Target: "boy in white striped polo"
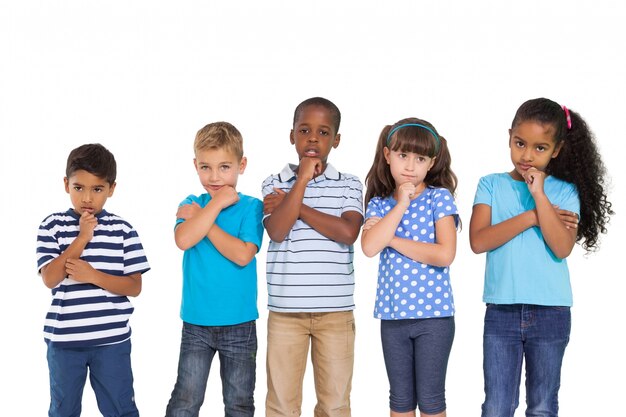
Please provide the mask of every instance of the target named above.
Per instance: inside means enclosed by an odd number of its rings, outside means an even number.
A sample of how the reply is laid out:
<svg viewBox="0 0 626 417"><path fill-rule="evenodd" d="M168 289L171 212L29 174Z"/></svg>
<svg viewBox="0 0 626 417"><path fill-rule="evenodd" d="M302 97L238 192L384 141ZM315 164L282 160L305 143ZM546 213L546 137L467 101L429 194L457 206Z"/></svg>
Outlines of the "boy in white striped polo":
<svg viewBox="0 0 626 417"><path fill-rule="evenodd" d="M45 321L44 338L48 346L47 355L49 369L51 402L48 416L80 415L82 395L88 368L100 411L105 416L139 416L134 399L129 319L134 309L126 296L137 296L141 291L142 274L150 269L137 233L131 225L118 216L103 210L104 205L115 189L116 163L113 155L101 144L87 144L74 149L68 157L64 185L74 207L66 211L55 213L44 219L39 228L37 242L37 258L38 270L46 286L52 290L53 300Z"/></svg>
<svg viewBox="0 0 626 417"><path fill-rule="evenodd" d="M317 399L314 416L351 416L350 397L354 355L354 289L353 244L358 236L363 217L362 184L356 176L339 172L326 161L330 151L339 145L340 111L331 101L315 96L303 102L296 108L289 142L295 146L299 161L298 165L289 164L278 174L269 176L263 183L262 190L264 198L264 224L270 238L267 257L268 307L267 385L266 417L301 415L302 385L310 343Z"/></svg>

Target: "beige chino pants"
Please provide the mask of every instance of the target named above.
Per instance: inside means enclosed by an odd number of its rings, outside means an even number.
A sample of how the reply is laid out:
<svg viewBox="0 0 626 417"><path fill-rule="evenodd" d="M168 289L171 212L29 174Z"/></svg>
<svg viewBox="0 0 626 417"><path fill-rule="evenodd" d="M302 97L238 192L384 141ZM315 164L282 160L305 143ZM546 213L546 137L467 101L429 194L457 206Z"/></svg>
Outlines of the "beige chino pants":
<svg viewBox="0 0 626 417"><path fill-rule="evenodd" d="M350 400L351 382L353 373L355 328L353 311L346 311L319 313L282 313L270 311L268 319L267 372L267 381L268 389L266 401L266 417L301 416L303 378L307 363L308 352L310 343L317 402L314 412L315 417L351 417Z"/></svg>

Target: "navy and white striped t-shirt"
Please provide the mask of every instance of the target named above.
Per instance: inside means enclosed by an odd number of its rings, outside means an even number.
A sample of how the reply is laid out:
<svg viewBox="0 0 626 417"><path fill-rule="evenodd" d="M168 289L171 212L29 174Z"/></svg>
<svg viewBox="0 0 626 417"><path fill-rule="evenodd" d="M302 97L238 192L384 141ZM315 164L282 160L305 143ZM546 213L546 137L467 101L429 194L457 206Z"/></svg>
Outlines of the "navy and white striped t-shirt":
<svg viewBox="0 0 626 417"><path fill-rule="evenodd" d="M52 290L53 300L45 321L44 330L44 337L46 341L59 347L88 347L122 342L130 338L129 318L134 309L127 297L114 294L95 285L77 282L67 277ZM137 233L131 225L118 216L104 211L96 215L98 223L94 230L94 235L83 251L80 258L99 271L116 276L125 276L136 273L144 273L150 269L142 246ZM55 213L45 218L39 227L37 241L37 261L38 271L65 251L79 233L79 216L72 208L65 212Z"/></svg>
<svg viewBox="0 0 626 417"><path fill-rule="evenodd" d="M268 310L279 312L321 312L354 310L354 288L353 245L342 244L329 239L316 231L300 219L298 219L283 242L279 243L270 240L268 250L266 267L268 291ZM356 176L339 172L329 164L323 173L309 182L305 191L303 204L327 214L339 217L345 212L355 211L363 215L362 184ZM262 189L263 197L273 192L276 187L288 193L296 182L295 165L287 165L279 174L270 176L263 182Z"/></svg>

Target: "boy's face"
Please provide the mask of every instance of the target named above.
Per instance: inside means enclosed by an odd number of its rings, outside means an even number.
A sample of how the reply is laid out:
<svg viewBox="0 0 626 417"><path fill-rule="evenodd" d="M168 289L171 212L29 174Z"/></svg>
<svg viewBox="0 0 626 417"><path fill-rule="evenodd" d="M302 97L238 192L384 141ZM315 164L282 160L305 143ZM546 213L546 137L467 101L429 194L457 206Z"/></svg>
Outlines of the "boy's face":
<svg viewBox="0 0 626 417"><path fill-rule="evenodd" d="M306 158L317 158L321 160L325 170L327 158L332 148L336 148L339 144L340 140L340 135L335 130L333 119L331 113L325 108L321 106L311 105L304 108L298 117L290 134L290 142L295 145L299 159Z"/></svg>
<svg viewBox="0 0 626 417"><path fill-rule="evenodd" d="M77 170L69 177L64 177L65 191L69 194L74 210L77 214L81 215L85 212L95 215L101 212L107 199L112 196L115 188L116 183L109 184L106 180L84 170Z"/></svg>
<svg viewBox="0 0 626 417"><path fill-rule="evenodd" d="M210 149L197 151L194 161L194 165L198 174L201 183L205 190L213 197L216 192L224 186L230 186L236 189L238 175L244 172L247 162L245 156L239 161L236 155L224 148L218 149Z"/></svg>

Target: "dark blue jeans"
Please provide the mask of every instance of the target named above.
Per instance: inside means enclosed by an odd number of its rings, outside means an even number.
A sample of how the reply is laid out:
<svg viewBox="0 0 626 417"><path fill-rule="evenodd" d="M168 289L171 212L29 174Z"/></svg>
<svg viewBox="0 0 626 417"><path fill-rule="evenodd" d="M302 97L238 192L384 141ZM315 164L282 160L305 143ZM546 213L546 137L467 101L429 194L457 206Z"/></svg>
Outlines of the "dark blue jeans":
<svg viewBox="0 0 626 417"><path fill-rule="evenodd" d="M254 415L254 392L256 376L256 359L257 345L256 324L254 320L246 323L229 326L199 326L183 322L181 346L180 350L177 380L166 410L166 417L185 417L198 416L203 403L211 364L216 351L219 355L223 398L226 417L250 417Z"/></svg>
<svg viewBox="0 0 626 417"><path fill-rule="evenodd" d="M60 348L48 345L47 355L50 378L50 387L51 401L48 416L53 417L75 417L81 415L83 390L89 369L89 378L96 397L98 407L103 416L137 417L139 414L134 401L133 378L130 359L131 349L131 342L128 340L117 344L84 348Z"/></svg>
<svg viewBox="0 0 626 417"><path fill-rule="evenodd" d="M455 331L454 317L439 318L391 320L381 320L381 335L384 359L390 386L390 409L395 412L401 413L413 411L419 406L420 412L426 414L438 414L446 410L445 385L448 360L453 342Z"/></svg>
<svg viewBox="0 0 626 417"><path fill-rule="evenodd" d="M561 365L565 350L569 340L571 324L571 316L569 307L558 307L518 304L512 305L499 305L489 304L487 308L484 321L483 358L485 401L482 406L482 417L512 417L519 403L519 388L523 359L525 363L527 417L554 417L558 415L558 393L560 386Z"/></svg>

